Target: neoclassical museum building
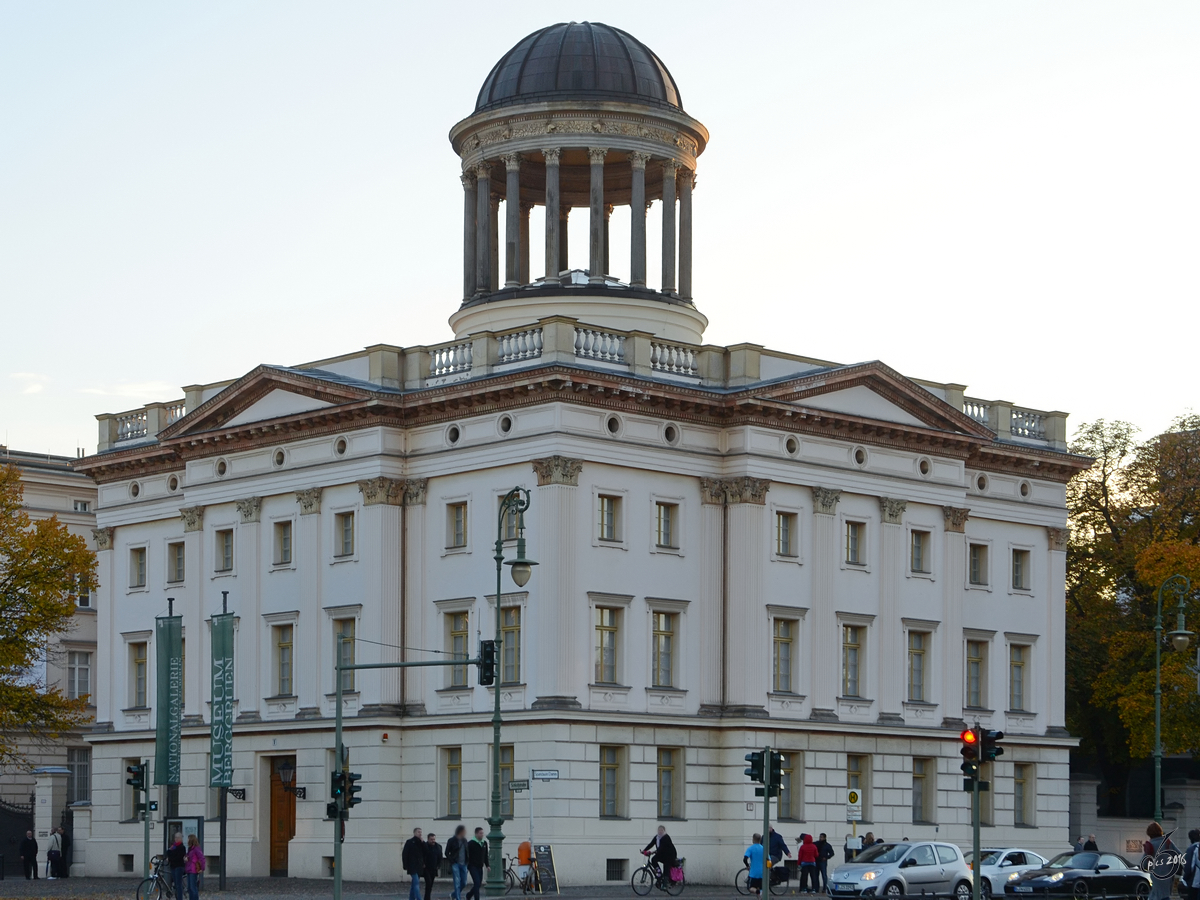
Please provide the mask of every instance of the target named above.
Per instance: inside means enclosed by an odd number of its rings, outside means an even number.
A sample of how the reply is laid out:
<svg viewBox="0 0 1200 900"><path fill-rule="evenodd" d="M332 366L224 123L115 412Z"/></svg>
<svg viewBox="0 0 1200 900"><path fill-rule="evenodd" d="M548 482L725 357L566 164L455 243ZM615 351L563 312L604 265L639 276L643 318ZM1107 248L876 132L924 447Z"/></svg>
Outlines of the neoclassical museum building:
<svg viewBox="0 0 1200 900"><path fill-rule="evenodd" d="M785 753L778 821L785 838L824 831L841 847L849 786L865 798L858 834L971 841L958 737L966 722L1006 732L1004 757L983 769L992 787L982 804L988 845L1057 849L1067 843L1069 734L1064 730L1065 483L1089 462L1066 452L1066 415L965 396L963 384L911 380L880 361L845 365L756 344L709 345L692 280L693 182L709 133L688 111L665 63L629 33L598 23L568 23L534 32L505 53L484 81L473 112L450 130L463 196L463 295L447 299L452 341L406 348L387 344L291 367L260 366L229 381L183 388L183 397L100 418L99 450L75 465L97 481L98 629L92 806L80 867L98 876L141 867L141 839L124 766L154 753L154 623L172 597L185 625L183 785L158 799L184 816L216 816L215 792L207 788L209 625L225 594L237 618L234 794L229 803L227 866L230 875L328 876L333 849L326 808L333 757L336 639L350 636L357 663L453 659L493 636L496 602L501 606L502 795L508 835L553 843L563 883L628 879L640 849L661 821L687 859L689 880L728 883L764 810L744 772L744 754L767 743ZM401 843L417 825L445 840L458 822L482 826L490 808L493 691L467 666L344 673L347 745L364 789L347 827L344 870L348 879L399 879ZM516 522L499 516L501 497L516 485L531 492L524 525L534 577L495 596L495 540L515 553ZM629 273L609 271L609 214L623 204L633 209ZM588 270L566 267L568 214L589 217ZM515 794L506 785L534 768L560 774ZM661 253L662 284L647 283L647 253ZM647 205L661 204L662 233L647 234ZM545 235L531 234L529 211L545 206ZM217 823L208 821L204 843L217 856Z"/></svg>

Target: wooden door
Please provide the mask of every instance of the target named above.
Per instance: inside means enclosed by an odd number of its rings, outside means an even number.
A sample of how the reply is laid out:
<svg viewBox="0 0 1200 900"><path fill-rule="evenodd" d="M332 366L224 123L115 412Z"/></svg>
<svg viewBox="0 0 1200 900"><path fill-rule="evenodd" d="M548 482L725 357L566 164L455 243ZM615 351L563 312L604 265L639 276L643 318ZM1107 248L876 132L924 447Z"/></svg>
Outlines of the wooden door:
<svg viewBox="0 0 1200 900"><path fill-rule="evenodd" d="M278 765L286 761L294 767L295 763L294 758L277 758L272 760L270 788L270 876L275 877L288 877L288 843L295 834L296 807L294 794L284 790L282 779L277 771Z"/></svg>

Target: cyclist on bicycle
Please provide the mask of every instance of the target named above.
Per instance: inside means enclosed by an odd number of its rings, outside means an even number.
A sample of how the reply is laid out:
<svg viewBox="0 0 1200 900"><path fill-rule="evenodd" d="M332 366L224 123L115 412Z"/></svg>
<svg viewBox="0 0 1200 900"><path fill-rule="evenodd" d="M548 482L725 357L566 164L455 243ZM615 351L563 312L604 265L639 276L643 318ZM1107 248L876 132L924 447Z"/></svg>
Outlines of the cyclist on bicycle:
<svg viewBox="0 0 1200 900"><path fill-rule="evenodd" d="M660 882L669 876L670 869L676 865L678 859L676 849L664 825L659 825L656 833L643 850L643 855L650 856L650 863L658 867L658 874Z"/></svg>
<svg viewBox="0 0 1200 900"><path fill-rule="evenodd" d="M743 857L743 862L748 868L748 888L750 893L757 896L762 894L764 866L764 849L761 835L755 832L752 839L752 843L746 850Z"/></svg>

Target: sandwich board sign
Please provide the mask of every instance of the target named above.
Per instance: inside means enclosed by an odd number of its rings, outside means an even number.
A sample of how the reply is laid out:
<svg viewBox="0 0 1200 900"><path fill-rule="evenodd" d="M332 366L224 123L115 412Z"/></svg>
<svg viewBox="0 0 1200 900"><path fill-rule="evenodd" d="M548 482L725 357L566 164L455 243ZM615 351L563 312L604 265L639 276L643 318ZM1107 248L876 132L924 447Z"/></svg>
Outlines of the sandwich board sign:
<svg viewBox="0 0 1200 900"><path fill-rule="evenodd" d="M846 820L850 822L855 822L862 821L862 798L859 789L848 789L846 797Z"/></svg>

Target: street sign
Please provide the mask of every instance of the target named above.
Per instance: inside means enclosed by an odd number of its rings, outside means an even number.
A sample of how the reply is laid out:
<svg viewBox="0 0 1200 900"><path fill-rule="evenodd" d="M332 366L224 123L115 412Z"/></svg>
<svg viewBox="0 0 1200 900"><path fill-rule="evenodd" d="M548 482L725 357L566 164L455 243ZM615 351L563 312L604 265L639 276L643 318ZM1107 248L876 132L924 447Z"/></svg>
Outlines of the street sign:
<svg viewBox="0 0 1200 900"><path fill-rule="evenodd" d="M508 789L515 792L528 790L530 785L529 780L513 780L508 782Z"/></svg>
<svg viewBox="0 0 1200 900"><path fill-rule="evenodd" d="M550 780L555 780L559 779L559 770L555 769L548 769L544 770L532 770L531 775L533 779L545 781Z"/></svg>
<svg viewBox="0 0 1200 900"><path fill-rule="evenodd" d="M862 812L862 798L859 790L850 788L847 792L846 813L846 820L853 822L862 821L863 817Z"/></svg>

